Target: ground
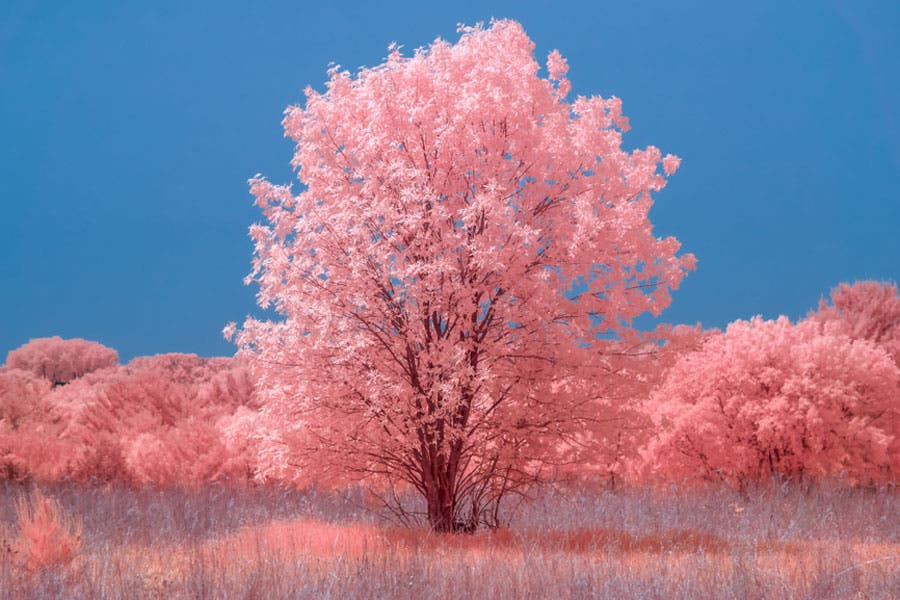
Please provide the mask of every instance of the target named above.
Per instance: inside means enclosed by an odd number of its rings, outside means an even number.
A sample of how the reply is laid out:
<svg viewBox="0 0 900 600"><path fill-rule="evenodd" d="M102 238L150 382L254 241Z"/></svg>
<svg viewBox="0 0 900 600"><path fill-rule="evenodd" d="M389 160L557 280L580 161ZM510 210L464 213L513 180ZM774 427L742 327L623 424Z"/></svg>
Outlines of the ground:
<svg viewBox="0 0 900 600"><path fill-rule="evenodd" d="M657 598L891 598L900 587L900 493L894 489L863 490L824 485L802 490L789 485L771 485L744 495L728 490L570 490L546 493L515 511L507 528L470 534L438 535L381 521L366 510L358 493L331 494L263 489L236 490L218 485L191 491L136 490L120 487L63 485L43 488L44 496L57 498L66 512L83 520L82 547L71 562L29 572L21 568L21 557L7 550L0 559L0 598ZM0 486L0 522L9 547L14 549L17 532L15 504L31 487L11 483Z"/></svg>

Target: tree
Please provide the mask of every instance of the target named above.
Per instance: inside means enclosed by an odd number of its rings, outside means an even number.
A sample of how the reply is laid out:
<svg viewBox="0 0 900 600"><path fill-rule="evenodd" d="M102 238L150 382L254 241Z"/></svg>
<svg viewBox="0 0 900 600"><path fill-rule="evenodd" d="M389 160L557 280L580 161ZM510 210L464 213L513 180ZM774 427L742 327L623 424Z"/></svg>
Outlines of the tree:
<svg viewBox="0 0 900 600"><path fill-rule="evenodd" d="M68 340L55 336L48 338L40 338L31 340L26 344L8 354L6 363L8 367L30 371L36 375L48 380L55 386L63 385L92 371L112 366L118 362L117 352L98 343L77 338Z"/></svg>
<svg viewBox="0 0 900 600"><path fill-rule="evenodd" d="M823 299L820 303L817 311L810 313L809 320L819 323L825 331L832 331L842 333L853 339L868 340L882 348L889 354L900 369L900 295L896 283L872 281L859 281L852 284L842 283L830 292L830 304ZM896 409L882 417L882 421L893 439L888 452L896 461L900 461L900 422ZM890 414L894 415L893 420L887 420ZM896 395L900 399L900 390Z"/></svg>
<svg viewBox="0 0 900 600"><path fill-rule="evenodd" d="M821 300L817 311L810 313L809 318L820 323L827 329L833 329L847 335L852 338L869 340L885 349L900 366L900 294L895 283L868 281L860 281L852 284L842 283L831 291L831 303Z"/></svg>
<svg viewBox="0 0 900 600"><path fill-rule="evenodd" d="M895 479L900 471L897 454L891 455L892 425L900 416L896 400L900 386L900 371L885 351L869 341L822 330L817 323L808 320L793 325L785 316L770 322L757 317L749 321L735 321L722 333L708 338L699 350L684 355L672 368L654 396L654 408L662 433L650 446L647 456L650 466L665 479L722 480L743 488L775 476L803 480L842 475L859 484Z"/></svg>
<svg viewBox="0 0 900 600"><path fill-rule="evenodd" d="M393 46L385 63L354 75L333 67L324 94L307 88L305 105L286 110L285 133L297 143L293 164L305 189L298 194L256 176L250 188L268 223L250 228L256 251L250 281L259 284L258 302L281 313L278 322L248 318L235 339L259 372L262 396L292 442L299 473L310 481L367 479L374 486L409 485L423 497L428 521L436 531L453 531L460 522L494 524L502 497L543 476L547 463L576 460L577 435L597 420L596 364L606 337L624 336L637 314L661 311L695 259L678 253L678 241L654 237L648 216L652 192L661 189L680 161L652 147L627 153L620 145L628 125L618 98L580 97L568 103L567 61L555 50L547 60L548 78L539 78L531 41L517 22L497 21L486 27L464 28L456 45L440 40L406 58Z"/></svg>
<svg viewBox="0 0 900 600"><path fill-rule="evenodd" d="M134 358L127 366L93 373L53 393L58 406L67 408L65 438L75 446L71 456L70 476L81 479L121 480L141 484L194 486L225 477L247 479L249 472L247 457L234 454L243 452L238 438L225 430L233 425L232 416L256 409L253 384L240 361L226 358L202 358L195 355L176 353Z"/></svg>
<svg viewBox="0 0 900 600"><path fill-rule="evenodd" d="M40 407L42 400L50 392L50 383L46 380L38 377L29 371L4 367L0 367L0 430L15 430Z"/></svg>
<svg viewBox="0 0 900 600"><path fill-rule="evenodd" d="M196 486L216 479L242 483L252 479L256 465L253 432L258 411L253 378L241 360L229 358L202 358L182 353L135 358L127 365L93 370L63 385L52 386L51 381L26 370L0 367L0 479L55 481L62 479L115 481L140 484Z"/></svg>
<svg viewBox="0 0 900 600"><path fill-rule="evenodd" d="M597 369L603 377L591 377L592 392L601 399L594 403L595 410L604 416L579 435L579 442L592 450L565 470L566 479L573 480L580 488L600 482L608 488L614 488L618 483L633 480L643 467L640 453L656 433L653 415L652 393L662 383L668 370L683 355L699 348L706 339L719 332L715 330L704 330L699 324L692 327L683 325L673 326L662 324L655 331L604 345L602 355L592 362L592 369Z"/></svg>
<svg viewBox="0 0 900 600"><path fill-rule="evenodd" d="M29 371L0 366L0 479L23 480L36 476L40 478L53 479L65 470L64 459L67 448L57 440L62 428L55 408L49 400L51 383Z"/></svg>

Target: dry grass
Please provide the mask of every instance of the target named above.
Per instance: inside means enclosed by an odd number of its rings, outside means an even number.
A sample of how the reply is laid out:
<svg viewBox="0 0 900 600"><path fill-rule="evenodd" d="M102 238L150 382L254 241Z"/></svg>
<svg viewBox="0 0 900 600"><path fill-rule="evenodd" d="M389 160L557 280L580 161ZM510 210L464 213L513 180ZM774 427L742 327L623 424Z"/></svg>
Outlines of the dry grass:
<svg viewBox="0 0 900 600"><path fill-rule="evenodd" d="M821 489L811 492L776 486L745 498L724 490L660 493L638 490L598 494L548 494L523 509L508 529L453 536L389 526L360 514L354 495L341 498L266 490L233 491L215 487L193 493L89 489L68 486L46 490L70 512L84 519L83 550L71 563L28 573L6 557L0 559L0 598L698 598L896 598L900 585L900 494L890 490ZM15 529L15 502L26 490L10 485L0 489L0 524L12 535Z"/></svg>

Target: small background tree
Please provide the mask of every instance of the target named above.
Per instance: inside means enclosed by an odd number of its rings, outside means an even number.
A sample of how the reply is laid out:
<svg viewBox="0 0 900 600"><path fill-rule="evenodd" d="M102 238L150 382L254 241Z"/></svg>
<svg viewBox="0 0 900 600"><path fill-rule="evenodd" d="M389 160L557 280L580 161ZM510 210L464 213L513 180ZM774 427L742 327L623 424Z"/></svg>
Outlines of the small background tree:
<svg viewBox="0 0 900 600"><path fill-rule="evenodd" d="M808 319L819 324L824 331L841 333L855 340L866 340L885 350L900 369L900 294L896 283L867 280L853 283L842 283L830 292L830 302L821 300L817 311L810 313ZM878 425L892 437L887 454L891 458L894 477L900 477L900 391L898 389L895 402L878 418Z"/></svg>
<svg viewBox="0 0 900 600"><path fill-rule="evenodd" d="M840 332L854 339L868 340L885 349L900 367L900 296L896 283L871 281L862 281L851 284L844 282L830 292L830 302L821 300L817 311L811 312L808 319L819 323L827 330Z"/></svg>
<svg viewBox="0 0 900 600"><path fill-rule="evenodd" d="M834 331L823 331L818 323L807 320L793 325L785 316L771 322L759 318L731 323L725 332L708 338L699 350L685 354L672 367L649 405L660 429L659 437L650 444L646 459L656 474L668 480L725 481L743 489L775 476L808 482L826 476L842 476L855 483L867 483L897 480L899 458L892 451L894 427L899 417L897 400L900 389L900 371L887 352L866 339L854 339Z"/></svg>
<svg viewBox="0 0 900 600"><path fill-rule="evenodd" d="M118 355L116 351L101 344L81 339L63 339L55 335L54 337L33 339L26 344L8 354L6 364L10 368L26 370L49 381L55 386L64 385L90 372L115 365L118 361Z"/></svg>
<svg viewBox="0 0 900 600"><path fill-rule="evenodd" d="M61 385L23 368L0 367L0 479L52 482L63 480L118 482L143 485L192 487L223 479L240 485L256 477L256 434L259 410L253 377L239 358L203 358L187 354L165 354L136 358L127 365L93 369ZM14 358L32 354L33 347L11 354ZM59 374L65 370L48 367L37 372ZM45 358L48 353L33 353Z"/></svg>

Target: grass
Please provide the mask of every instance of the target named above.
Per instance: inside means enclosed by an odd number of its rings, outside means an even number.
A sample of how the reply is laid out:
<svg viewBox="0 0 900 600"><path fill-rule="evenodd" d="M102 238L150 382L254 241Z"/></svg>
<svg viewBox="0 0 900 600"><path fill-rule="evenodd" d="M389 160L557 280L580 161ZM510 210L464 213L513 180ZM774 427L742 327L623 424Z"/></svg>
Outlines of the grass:
<svg viewBox="0 0 900 600"><path fill-rule="evenodd" d="M681 491L630 490L596 493L547 493L519 510L508 528L469 535L442 535L390 526L362 511L360 496L289 492L272 489L236 490L214 486L192 492L68 486L44 487L44 495L57 500L65 513L83 523L80 552L69 562L29 571L9 549L0 558L0 598L689 598L896 598L900 583L900 495L895 490L799 489L775 486L744 496L725 490ZM6 531L7 548L13 547L17 534L16 505L31 492L26 487L0 484L0 531Z"/></svg>

